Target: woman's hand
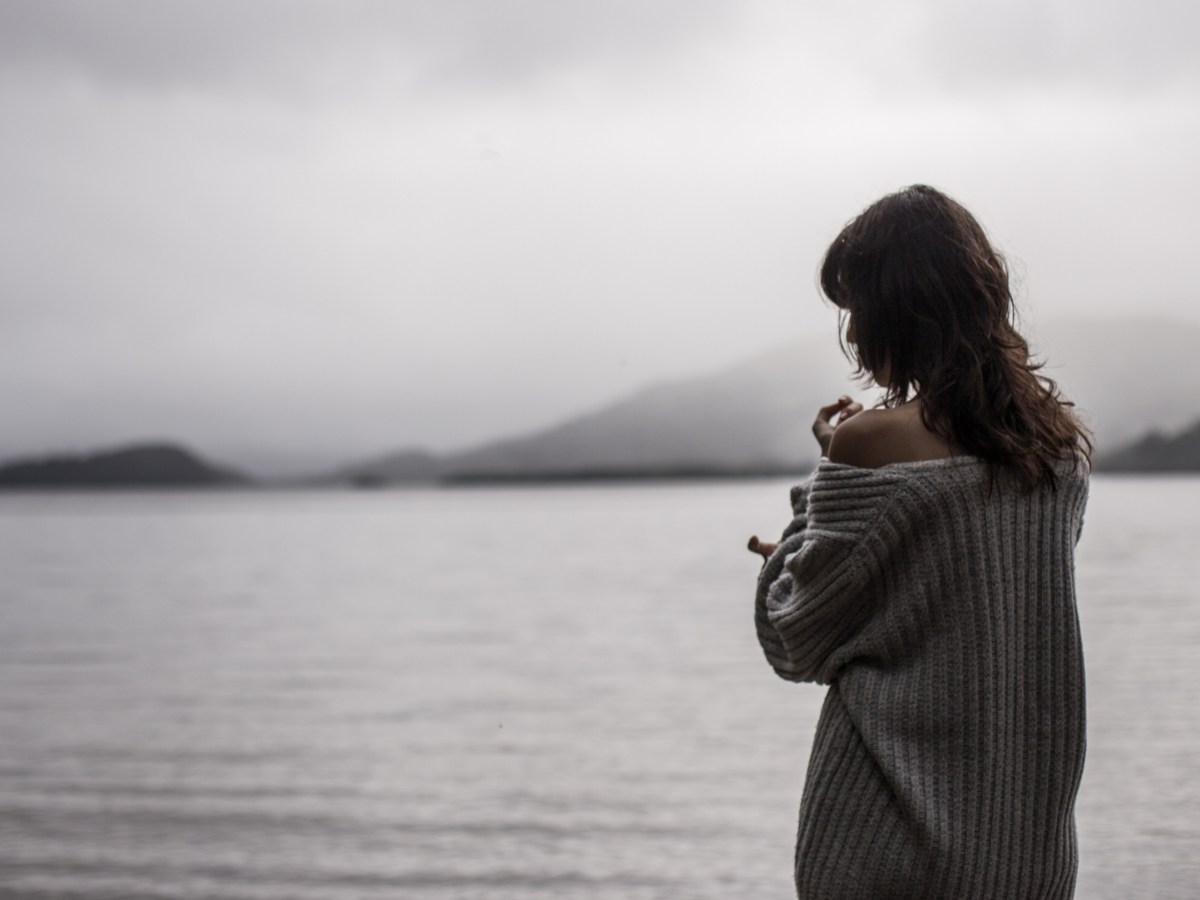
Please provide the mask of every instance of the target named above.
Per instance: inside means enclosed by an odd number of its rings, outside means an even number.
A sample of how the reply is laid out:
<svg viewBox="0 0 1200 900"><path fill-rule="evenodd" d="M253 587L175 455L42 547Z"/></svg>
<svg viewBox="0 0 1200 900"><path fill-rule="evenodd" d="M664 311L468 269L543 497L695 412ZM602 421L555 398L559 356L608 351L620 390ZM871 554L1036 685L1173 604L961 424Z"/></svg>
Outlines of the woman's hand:
<svg viewBox="0 0 1200 900"><path fill-rule="evenodd" d="M862 404L852 400L848 395L842 395L836 402L820 408L812 427L813 433L821 448L822 455L827 456L834 432L836 427L863 410ZM765 560L771 556L778 547L777 543L761 541L757 536L752 536L747 545L749 550L762 556ZM837 422L832 421L837 415Z"/></svg>
<svg viewBox="0 0 1200 900"><path fill-rule="evenodd" d="M828 456L829 449L836 427L863 410L862 404L852 400L848 395L843 395L833 403L820 408L812 426L812 431L820 447L822 456ZM835 415L839 416L837 422L832 421Z"/></svg>

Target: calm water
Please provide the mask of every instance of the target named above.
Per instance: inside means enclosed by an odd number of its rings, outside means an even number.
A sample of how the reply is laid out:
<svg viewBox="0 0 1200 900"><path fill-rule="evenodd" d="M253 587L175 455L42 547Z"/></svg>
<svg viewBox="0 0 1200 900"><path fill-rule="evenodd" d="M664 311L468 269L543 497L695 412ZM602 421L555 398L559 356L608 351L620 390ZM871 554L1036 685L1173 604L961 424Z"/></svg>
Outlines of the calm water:
<svg viewBox="0 0 1200 900"><path fill-rule="evenodd" d="M764 663L751 627L756 560L742 548L750 532L777 533L788 519L786 482L709 485L340 493L0 496L0 896L7 898L546 898L619 900L790 897L794 819L823 688L781 682ZM1200 479L1096 477L1078 563L1089 681L1089 758L1080 802L1081 898L1191 898L1200 894L1200 724L1194 692L1200 673Z"/></svg>

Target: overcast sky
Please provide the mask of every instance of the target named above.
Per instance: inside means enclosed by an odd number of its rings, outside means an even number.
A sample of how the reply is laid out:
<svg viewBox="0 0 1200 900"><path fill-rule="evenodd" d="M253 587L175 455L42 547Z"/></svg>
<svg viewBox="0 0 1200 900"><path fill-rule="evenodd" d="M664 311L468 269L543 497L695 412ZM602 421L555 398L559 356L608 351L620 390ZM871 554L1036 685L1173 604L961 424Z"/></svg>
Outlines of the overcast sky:
<svg viewBox="0 0 1200 900"><path fill-rule="evenodd" d="M1200 319L1195 243L1200 202L1200 6L1192 2L1084 0L773 2L754 0L425 0L421 2L57 2L0 2L0 232L5 259L0 269L0 456L171 436L225 460L281 470L420 444L440 450L553 422L656 379L710 370L806 333L834 333L835 313L817 298L813 279L821 252L843 223L877 196L914 181L938 185L971 208L1014 262L1027 318L1160 312Z"/></svg>

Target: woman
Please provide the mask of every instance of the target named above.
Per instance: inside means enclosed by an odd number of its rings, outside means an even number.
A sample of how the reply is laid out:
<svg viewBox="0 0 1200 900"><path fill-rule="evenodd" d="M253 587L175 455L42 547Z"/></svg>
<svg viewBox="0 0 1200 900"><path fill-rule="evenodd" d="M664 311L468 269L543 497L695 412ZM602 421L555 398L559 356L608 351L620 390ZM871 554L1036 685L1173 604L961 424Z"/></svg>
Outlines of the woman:
<svg viewBox="0 0 1200 900"><path fill-rule="evenodd" d="M820 410L813 428L823 456L812 475L790 492L794 518L777 544L751 539L750 548L765 558L758 580L755 627L768 662L785 679L829 685L812 749L800 810L795 862L797 896L825 900L844 898L1069 898L1073 893L1077 867L1074 803L1083 767L1085 736L1083 664L1075 595L1074 556L1086 505L1092 445L1088 431L1029 355L1028 345L1015 329L1007 268L974 218L958 202L920 184L882 198L847 225L827 251L821 270L822 291L840 308L857 373L886 389L880 408L866 410L846 396Z"/></svg>

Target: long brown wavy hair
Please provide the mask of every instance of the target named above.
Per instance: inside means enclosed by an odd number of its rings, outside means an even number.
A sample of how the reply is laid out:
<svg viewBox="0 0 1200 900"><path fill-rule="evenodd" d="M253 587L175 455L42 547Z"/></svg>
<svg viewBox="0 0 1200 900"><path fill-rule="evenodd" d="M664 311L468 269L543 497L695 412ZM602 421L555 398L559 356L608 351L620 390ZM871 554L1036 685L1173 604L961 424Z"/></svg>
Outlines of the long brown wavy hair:
<svg viewBox="0 0 1200 900"><path fill-rule="evenodd" d="M839 309L839 344L861 380L890 369L882 406L895 407L907 401L911 392L922 400L921 415L926 427L989 463L993 480L998 467L1013 470L1028 491L1045 482L1057 488L1056 462L1069 454L1091 466L1094 438L1052 379L1037 373L1046 363L1031 360L1028 343L1018 332L1007 264L973 216L960 204L928 185L913 185L880 199L848 224L826 251L819 276L822 291ZM848 318L853 336L844 335Z"/></svg>

